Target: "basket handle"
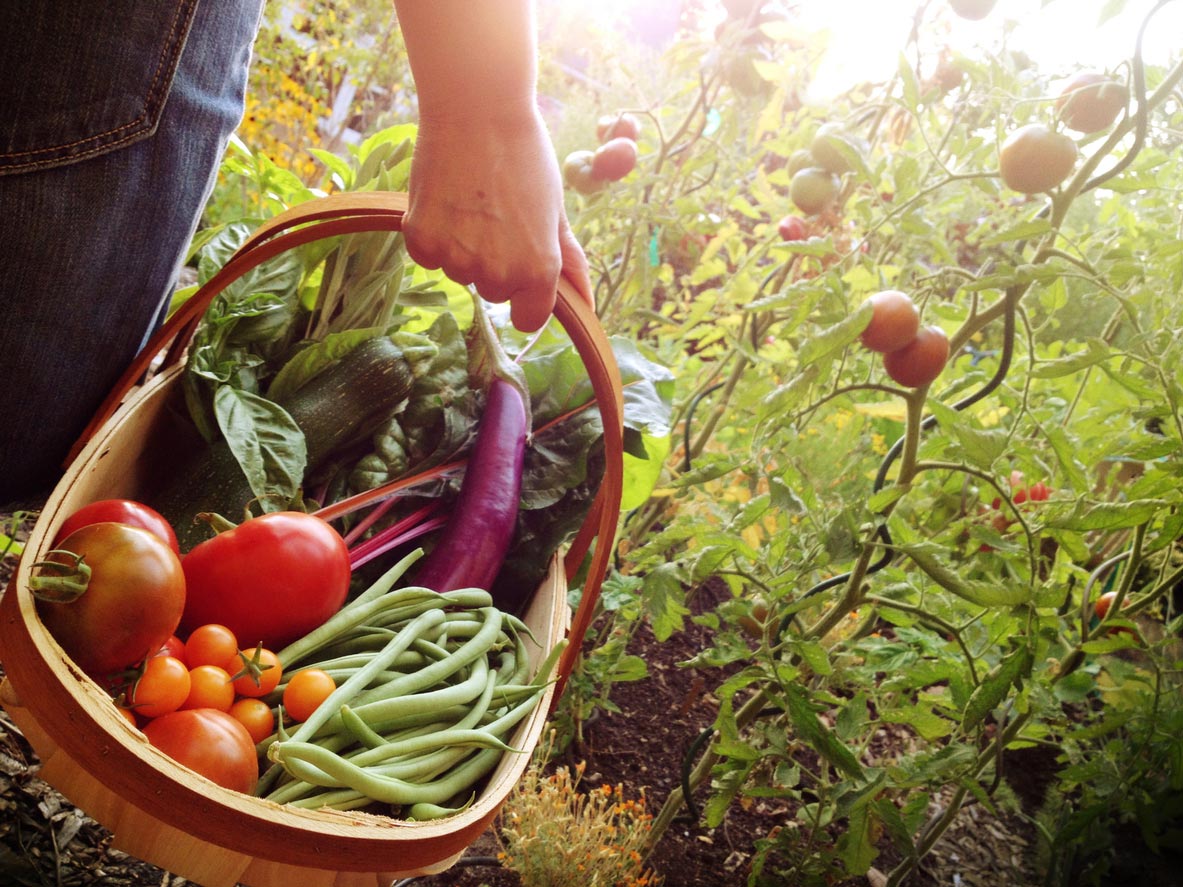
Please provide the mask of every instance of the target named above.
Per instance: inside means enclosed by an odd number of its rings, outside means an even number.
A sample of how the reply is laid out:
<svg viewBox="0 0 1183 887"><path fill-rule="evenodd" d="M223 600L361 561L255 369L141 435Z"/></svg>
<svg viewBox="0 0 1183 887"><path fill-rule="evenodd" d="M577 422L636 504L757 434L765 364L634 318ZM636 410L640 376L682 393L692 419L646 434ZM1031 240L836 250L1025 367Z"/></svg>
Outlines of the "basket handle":
<svg viewBox="0 0 1183 887"><path fill-rule="evenodd" d="M408 205L407 195L396 192L344 192L306 202L280 213L258 228L224 266L190 297L151 338L116 383L70 452L71 462L145 376L161 352L164 356L162 368L179 364L203 314L213 299L238 278L272 257L300 245L341 234L400 230ZM568 634L569 642L559 662L556 701L580 653L581 643L591 621L613 550L623 487L623 395L619 370L609 342L597 316L572 283L563 276L558 283L555 316L567 332L586 367L600 412L604 431L605 467L599 490L563 561L569 581L579 571L594 540L598 540L588 568L581 598Z"/></svg>

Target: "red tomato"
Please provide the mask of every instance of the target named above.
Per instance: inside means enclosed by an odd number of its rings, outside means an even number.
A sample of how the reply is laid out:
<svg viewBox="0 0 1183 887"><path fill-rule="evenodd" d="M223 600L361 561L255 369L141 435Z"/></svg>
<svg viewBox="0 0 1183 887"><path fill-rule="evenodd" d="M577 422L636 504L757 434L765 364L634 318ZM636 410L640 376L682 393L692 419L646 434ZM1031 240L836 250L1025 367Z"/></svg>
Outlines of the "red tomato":
<svg viewBox="0 0 1183 887"><path fill-rule="evenodd" d="M226 788L250 794L258 782L258 762L255 745L245 726L226 712L209 709L188 709L170 713L149 722L143 730L151 744L182 765Z"/></svg>
<svg viewBox="0 0 1183 887"><path fill-rule="evenodd" d="M1116 592L1111 591L1102 594L1097 600L1094 605L1095 614L1097 618L1103 620L1110 609L1112 604L1116 597Z"/></svg>
<svg viewBox="0 0 1183 887"><path fill-rule="evenodd" d="M778 224L778 233L782 240L787 242L804 240L807 236L807 230L804 222L800 217L793 215L783 217Z"/></svg>
<svg viewBox="0 0 1183 887"><path fill-rule="evenodd" d="M1034 194L1048 191L1057 186L1071 174L1078 158L1078 150L1074 141L1066 135L1052 130L1040 123L1032 123L1019 128L1009 135L999 150L999 170L1004 183L1010 188L1021 193Z"/></svg>
<svg viewBox="0 0 1183 887"><path fill-rule="evenodd" d="M88 524L75 531L47 556L45 561L63 565L62 572L46 566L38 567L30 585L38 599L37 610L47 629L80 668L99 681L138 664L159 650L176 630L185 604L186 586L179 558L163 541L146 530L114 522ZM90 572L88 578L59 574L71 568L78 559ZM77 595L79 583L85 589Z"/></svg>
<svg viewBox="0 0 1183 887"><path fill-rule="evenodd" d="M260 699L254 698L243 698L236 701L230 709L229 714L241 723L247 730L256 745L266 739L274 732L275 718L272 709Z"/></svg>
<svg viewBox="0 0 1183 887"><path fill-rule="evenodd" d="M337 688L333 679L326 671L315 668L307 668L293 674L284 690L282 698L284 709L290 717L299 722L306 721L316 709Z"/></svg>
<svg viewBox="0 0 1183 887"><path fill-rule="evenodd" d="M621 137L608 140L595 150L592 161L592 173L595 178L608 181L616 181L623 178L634 169L637 163L638 155L636 143L632 139Z"/></svg>
<svg viewBox="0 0 1183 887"><path fill-rule="evenodd" d="M160 656L170 656L185 662L185 646L183 641L175 635L170 636L155 655Z"/></svg>
<svg viewBox="0 0 1183 887"><path fill-rule="evenodd" d="M189 694L179 708L184 709L215 709L221 711L229 711L235 699L234 686L227 671L219 666L209 665L200 665L189 670L191 684Z"/></svg>
<svg viewBox="0 0 1183 887"><path fill-rule="evenodd" d="M128 705L138 715L147 719L155 718L176 710L184 703L189 694L191 683L189 670L181 660L166 655L153 657L147 660L142 674L135 682L128 693Z"/></svg>
<svg viewBox="0 0 1183 887"><path fill-rule="evenodd" d="M1065 86L1055 104L1056 109L1065 126L1082 133L1095 133L1109 128L1129 103L1129 91L1125 84L1109 76L1096 72L1082 72L1071 79Z"/></svg>
<svg viewBox="0 0 1183 887"><path fill-rule="evenodd" d="M1051 490L1044 482L1040 481L1031 485L1028 491L1028 494L1031 501L1045 501L1049 498Z"/></svg>
<svg viewBox="0 0 1183 887"><path fill-rule="evenodd" d="M640 133L640 122L636 116L625 112L617 114L609 114L601 116L597 123L597 136L599 141L603 143L613 138L622 137L636 141Z"/></svg>
<svg viewBox="0 0 1183 887"><path fill-rule="evenodd" d="M223 666L231 674L235 691L239 696L258 697L267 695L277 687L282 677L283 670L277 654L260 646L252 650L243 649Z"/></svg>
<svg viewBox="0 0 1183 887"><path fill-rule="evenodd" d="M916 338L920 327L920 318L918 310L908 295L898 290L886 290L874 294L865 301L872 306L872 317L860 336L863 346L875 352L887 353L907 346Z"/></svg>
<svg viewBox="0 0 1183 887"><path fill-rule="evenodd" d="M185 643L185 659L190 668L202 665L210 665L223 666L237 655L239 647L237 638L233 631L224 625L213 623L197 626L190 634Z"/></svg>
<svg viewBox="0 0 1183 887"><path fill-rule="evenodd" d="M253 518L194 547L183 559L188 595L182 625L189 630L208 623L224 624L244 647L260 643L270 649L280 649L325 622L343 605L350 583L349 554L344 540L330 525L315 516L297 512L274 512Z"/></svg>
<svg viewBox="0 0 1183 887"><path fill-rule="evenodd" d="M174 530L166 519L152 508L137 502L125 499L107 499L93 502L80 508L65 520L58 531L57 540L63 540L76 530L86 525L103 522L121 523L147 530L166 542L173 551L179 555L179 545Z"/></svg>
<svg viewBox="0 0 1183 887"><path fill-rule="evenodd" d="M899 384L909 387L916 388L929 384L939 376L947 361L949 353L949 341L941 327L929 326L920 330L912 342L903 348L883 355L884 367L890 377Z"/></svg>

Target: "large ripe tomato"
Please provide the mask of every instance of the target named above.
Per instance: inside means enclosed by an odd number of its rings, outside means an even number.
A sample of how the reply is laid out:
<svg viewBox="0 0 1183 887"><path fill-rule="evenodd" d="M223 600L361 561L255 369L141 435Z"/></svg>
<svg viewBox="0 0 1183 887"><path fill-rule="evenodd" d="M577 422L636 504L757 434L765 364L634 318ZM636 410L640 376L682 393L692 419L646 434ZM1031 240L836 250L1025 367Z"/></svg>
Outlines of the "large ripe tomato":
<svg viewBox="0 0 1183 887"><path fill-rule="evenodd" d="M246 727L227 712L210 709L195 708L172 712L150 721L143 731L152 745L179 763L226 788L248 794L252 793L258 781L258 762L255 746Z"/></svg>
<svg viewBox="0 0 1183 887"><path fill-rule="evenodd" d="M988 16L996 4L998 0L949 0L950 6L957 15L968 20L981 20Z"/></svg>
<svg viewBox="0 0 1183 887"><path fill-rule="evenodd" d="M1008 187L1021 193L1032 194L1046 192L1057 186L1071 174L1078 157L1078 150L1074 141L1062 133L1053 131L1043 124L1033 123L1019 128L1009 135L999 150L999 166L1002 179Z"/></svg>
<svg viewBox="0 0 1183 887"><path fill-rule="evenodd" d="M897 290L884 290L871 296L866 300L872 307L872 317L860 336L863 346L875 352L888 353L909 345L916 337L920 328L920 316L915 304L907 294Z"/></svg>
<svg viewBox="0 0 1183 887"><path fill-rule="evenodd" d="M349 554L343 539L330 525L313 515L296 512L276 512L254 517L195 546L182 559L188 591L182 626L184 633L211 622L229 627L242 646L262 645L277 650L322 624L341 607L348 591L350 576Z"/></svg>
<svg viewBox="0 0 1183 887"><path fill-rule="evenodd" d="M1081 133L1095 133L1109 128L1129 103L1129 91L1125 84L1109 76L1095 72L1082 72L1071 79L1065 86L1055 104L1056 109L1065 126Z"/></svg>
<svg viewBox="0 0 1183 887"><path fill-rule="evenodd" d="M790 184L790 197L794 204L803 212L810 215L820 213L832 205L838 193L838 180L832 173L820 167L806 167L793 175Z"/></svg>
<svg viewBox="0 0 1183 887"><path fill-rule="evenodd" d="M884 367L890 377L899 384L909 387L916 388L928 385L939 376L947 361L949 353L949 342L944 330L936 326L929 326L921 329L910 343L903 348L885 354L883 358Z"/></svg>
<svg viewBox="0 0 1183 887"><path fill-rule="evenodd" d="M636 142L629 138L617 137L604 142L594 153L592 161L592 173L595 178L606 181L617 181L629 174L637 166L638 154Z"/></svg>
<svg viewBox="0 0 1183 887"><path fill-rule="evenodd" d="M176 534L167 520L155 510L141 503L130 500L115 498L95 501L82 507L69 516L59 528L56 540L63 540L76 530L86 525L103 522L112 522L121 523L145 529L162 539L179 555L180 551Z"/></svg>
<svg viewBox="0 0 1183 887"><path fill-rule="evenodd" d="M100 681L137 664L160 649L177 629L186 601L186 583L180 560L170 547L149 531L120 523L105 522L86 525L69 535L36 569L30 586L38 599L38 614L50 633L83 671ZM78 561L90 574L85 578L62 574ZM72 582L83 582L84 590L71 600L65 600L78 590Z"/></svg>

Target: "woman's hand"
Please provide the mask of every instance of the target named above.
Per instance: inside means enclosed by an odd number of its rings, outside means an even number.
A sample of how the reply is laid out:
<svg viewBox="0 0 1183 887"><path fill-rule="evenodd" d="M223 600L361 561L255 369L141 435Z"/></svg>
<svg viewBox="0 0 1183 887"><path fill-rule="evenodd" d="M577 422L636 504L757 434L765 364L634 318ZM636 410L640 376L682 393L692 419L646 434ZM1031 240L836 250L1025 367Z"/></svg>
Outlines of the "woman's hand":
<svg viewBox="0 0 1183 887"><path fill-rule="evenodd" d="M512 323L526 333L541 328L553 311L560 272L588 301L592 301L587 260L572 232L564 212L561 174L548 133L535 107L524 107L518 113L488 114L489 109L470 117L421 118L409 185L410 207L403 228L409 254L420 266L441 270L457 283L474 284L481 297L493 302L510 301Z"/></svg>

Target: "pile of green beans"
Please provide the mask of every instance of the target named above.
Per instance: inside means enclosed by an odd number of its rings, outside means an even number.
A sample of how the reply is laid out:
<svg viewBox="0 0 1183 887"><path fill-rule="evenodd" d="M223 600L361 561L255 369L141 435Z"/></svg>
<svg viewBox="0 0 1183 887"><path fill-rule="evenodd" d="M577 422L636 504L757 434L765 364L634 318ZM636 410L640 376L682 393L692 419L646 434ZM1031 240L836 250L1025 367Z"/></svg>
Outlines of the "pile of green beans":
<svg viewBox="0 0 1183 887"><path fill-rule="evenodd" d="M419 551L399 562L321 627L278 652L286 677L268 701L279 702L287 679L302 668L319 667L334 677L338 689L305 721L289 733L280 720L279 731L259 746L271 764L261 779L256 793L273 801L308 808L358 809L377 802L397 807L396 815L410 819L436 818L459 811L471 802L478 782L496 767L503 755L530 752L512 748L506 739L542 700L562 643L532 673L525 641L531 634L523 621L494 607L489 592L465 588L442 594L415 586L395 587Z"/></svg>

